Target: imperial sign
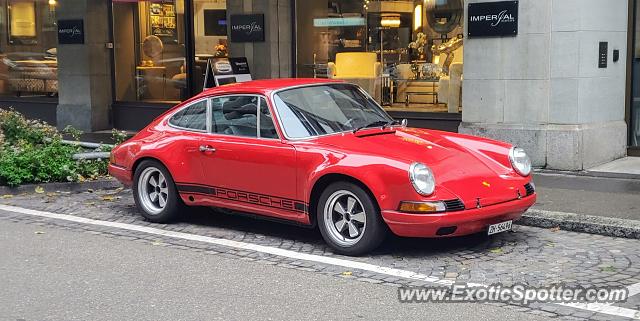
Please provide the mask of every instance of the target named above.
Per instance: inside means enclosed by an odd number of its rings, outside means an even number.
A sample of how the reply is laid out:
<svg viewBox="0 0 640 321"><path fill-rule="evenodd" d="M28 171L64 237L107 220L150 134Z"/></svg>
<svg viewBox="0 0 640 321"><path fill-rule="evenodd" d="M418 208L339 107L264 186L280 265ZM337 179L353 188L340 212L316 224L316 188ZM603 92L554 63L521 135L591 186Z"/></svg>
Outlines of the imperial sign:
<svg viewBox="0 0 640 321"><path fill-rule="evenodd" d="M58 20L58 44L84 44L84 31L83 20Z"/></svg>
<svg viewBox="0 0 640 321"><path fill-rule="evenodd" d="M264 41L264 14L248 14L246 15L231 15L230 20L230 34L232 42L253 42Z"/></svg>
<svg viewBox="0 0 640 321"><path fill-rule="evenodd" d="M481 37L504 36L515 36L518 32L518 1L503 1L499 2L477 3L469 3L468 8L468 37Z"/></svg>

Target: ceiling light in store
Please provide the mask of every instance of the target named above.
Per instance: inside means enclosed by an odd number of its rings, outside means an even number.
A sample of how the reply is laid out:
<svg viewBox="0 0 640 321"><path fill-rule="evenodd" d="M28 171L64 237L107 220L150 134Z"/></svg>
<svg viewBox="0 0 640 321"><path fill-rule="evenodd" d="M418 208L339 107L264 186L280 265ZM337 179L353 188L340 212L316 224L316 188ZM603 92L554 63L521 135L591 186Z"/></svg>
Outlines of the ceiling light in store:
<svg viewBox="0 0 640 321"><path fill-rule="evenodd" d="M416 5L415 9L414 10L414 30L417 30L422 27L422 5ZM427 0L425 1L430 1L428 0Z"/></svg>
<svg viewBox="0 0 640 321"><path fill-rule="evenodd" d="M401 22L400 19L400 15L398 14L382 14L381 21L381 26L386 27L391 27L395 28L399 27Z"/></svg>
<svg viewBox="0 0 640 321"><path fill-rule="evenodd" d="M52 6L58 5L57 4L57 0L48 0L48 4Z"/></svg>

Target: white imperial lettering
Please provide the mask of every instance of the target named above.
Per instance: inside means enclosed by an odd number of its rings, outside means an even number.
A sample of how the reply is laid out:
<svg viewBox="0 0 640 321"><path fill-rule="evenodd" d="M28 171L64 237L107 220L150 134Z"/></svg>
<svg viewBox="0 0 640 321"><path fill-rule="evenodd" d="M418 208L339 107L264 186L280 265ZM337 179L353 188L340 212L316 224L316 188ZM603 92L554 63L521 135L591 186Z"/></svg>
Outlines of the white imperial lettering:
<svg viewBox="0 0 640 321"><path fill-rule="evenodd" d="M502 10L499 14L495 14L491 15L492 14L485 15L471 16L470 20L473 22L481 22L483 21L492 22L491 26L495 27L501 23L507 23L514 22L515 20L514 16L506 11L508 10Z"/></svg>

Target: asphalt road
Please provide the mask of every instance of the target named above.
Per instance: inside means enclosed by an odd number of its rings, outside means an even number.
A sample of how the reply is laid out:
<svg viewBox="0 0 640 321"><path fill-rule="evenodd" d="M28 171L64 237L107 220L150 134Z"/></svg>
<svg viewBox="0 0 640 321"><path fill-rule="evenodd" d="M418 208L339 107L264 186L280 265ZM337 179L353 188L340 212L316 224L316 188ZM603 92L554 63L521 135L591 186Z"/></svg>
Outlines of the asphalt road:
<svg viewBox="0 0 640 321"><path fill-rule="evenodd" d="M388 285L374 284L311 272L289 269L256 262L165 246L161 243L143 242L113 238L55 227L0 220L0 320L304 320L546 320L546 318L528 313L516 312L512 307L501 307L484 304L402 304L398 302L396 288Z"/></svg>

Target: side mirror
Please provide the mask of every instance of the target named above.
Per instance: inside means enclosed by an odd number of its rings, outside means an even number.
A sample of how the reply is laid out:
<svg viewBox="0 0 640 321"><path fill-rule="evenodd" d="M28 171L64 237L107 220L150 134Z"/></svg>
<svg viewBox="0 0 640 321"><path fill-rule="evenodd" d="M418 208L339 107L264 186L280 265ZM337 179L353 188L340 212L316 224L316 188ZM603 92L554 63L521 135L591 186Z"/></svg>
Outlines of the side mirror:
<svg viewBox="0 0 640 321"><path fill-rule="evenodd" d="M401 122L401 126L403 127L407 127L408 122L407 119L402 119Z"/></svg>

